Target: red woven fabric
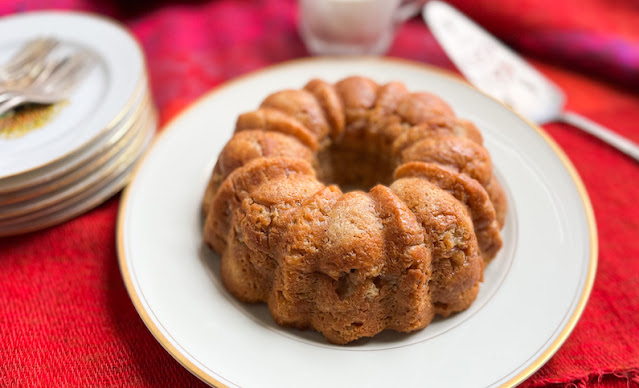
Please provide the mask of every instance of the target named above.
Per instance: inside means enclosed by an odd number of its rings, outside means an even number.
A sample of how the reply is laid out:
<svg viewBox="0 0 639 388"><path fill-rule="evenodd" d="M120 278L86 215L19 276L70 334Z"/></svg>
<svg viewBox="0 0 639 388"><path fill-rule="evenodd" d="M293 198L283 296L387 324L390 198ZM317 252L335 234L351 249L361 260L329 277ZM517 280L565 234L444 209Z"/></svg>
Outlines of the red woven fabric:
<svg viewBox="0 0 639 388"><path fill-rule="evenodd" d="M119 195L81 217L43 231L0 240L0 386L194 386L202 384L167 354L144 326L129 299L119 273L115 247L115 223L119 199ZM271 64L308 55L295 29L296 10L294 1L194 1L187 3L80 0L32 1L0 0L0 15L49 8L87 10L104 14L123 21L140 40L147 54L152 91L164 123L207 90L228 79ZM597 277L589 303L577 327L556 355L523 385L527 387L558 386L639 386L639 187L639 164L604 144L568 125L550 124L544 127L572 159L590 194L598 225L600 253ZM451 2L528 56L537 67L566 91L568 108L593 119L639 143L639 6L636 1L576 0L477 1L459 0ZM416 18L401 27L389 55L454 69L423 23Z"/></svg>

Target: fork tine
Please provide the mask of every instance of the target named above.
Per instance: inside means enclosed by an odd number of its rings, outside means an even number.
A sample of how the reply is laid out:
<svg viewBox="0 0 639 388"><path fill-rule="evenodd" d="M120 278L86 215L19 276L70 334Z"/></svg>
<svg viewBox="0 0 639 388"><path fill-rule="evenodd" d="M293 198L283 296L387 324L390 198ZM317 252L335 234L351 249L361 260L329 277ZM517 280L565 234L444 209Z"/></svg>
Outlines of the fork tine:
<svg viewBox="0 0 639 388"><path fill-rule="evenodd" d="M25 64L33 60L34 56L39 56L41 52L46 52L51 50L58 42L52 38L36 38L36 39L29 41L23 45L20 49L3 67L8 68L21 67Z"/></svg>
<svg viewBox="0 0 639 388"><path fill-rule="evenodd" d="M79 52L73 54L69 57L53 70L49 76L45 79L41 85L44 91L51 92L66 89L83 76L83 69L89 67L91 57L85 52Z"/></svg>
<svg viewBox="0 0 639 388"><path fill-rule="evenodd" d="M95 62L91 56L84 56L81 61L79 61L70 74L70 76L66 78L66 83L59 86L60 92L64 95L68 95L79 83L89 72L92 69Z"/></svg>
<svg viewBox="0 0 639 388"><path fill-rule="evenodd" d="M43 69L31 83L26 88L33 88L42 86L46 83L51 84L55 82L63 71L65 71L70 66L73 56L65 56L65 57L51 61L46 64Z"/></svg>
<svg viewBox="0 0 639 388"><path fill-rule="evenodd" d="M0 76L5 82L15 80L29 73L37 64L42 62L57 45L58 41L53 38L38 38L28 42L6 63L0 68Z"/></svg>
<svg viewBox="0 0 639 388"><path fill-rule="evenodd" d="M29 86L22 90L8 90L3 93L0 91L0 113L2 113L24 103L29 102L48 104L62 100L68 97L73 89L86 74L95 62L93 55L89 52L78 52L63 58L48 62L45 69L40 74Z"/></svg>
<svg viewBox="0 0 639 388"><path fill-rule="evenodd" d="M67 62L56 71L50 75L48 79L42 85L45 91L56 91L63 93L67 91L76 83L85 76L86 72L91 66L90 66L93 62L92 56L86 52L80 52L71 56Z"/></svg>

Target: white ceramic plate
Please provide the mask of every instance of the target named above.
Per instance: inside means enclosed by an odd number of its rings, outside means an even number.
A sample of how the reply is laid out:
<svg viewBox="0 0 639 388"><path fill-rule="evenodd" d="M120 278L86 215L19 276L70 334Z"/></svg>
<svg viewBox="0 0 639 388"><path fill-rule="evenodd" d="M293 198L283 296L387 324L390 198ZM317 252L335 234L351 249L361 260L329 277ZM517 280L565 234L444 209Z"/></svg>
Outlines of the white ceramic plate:
<svg viewBox="0 0 639 388"><path fill-rule="evenodd" d="M57 115L47 124L20 137L14 138L0 137L0 179L14 177L26 172L40 168L78 151L115 126L134 104L136 91L144 81L145 68L142 52L137 42L124 28L106 19L86 14L50 11L29 13L6 17L0 20L0 63L4 62L27 41L36 37L49 36L59 39L62 43L53 53L82 48L92 50L96 55L96 65L85 79L70 96L68 105L62 107Z"/></svg>
<svg viewBox="0 0 639 388"><path fill-rule="evenodd" d="M510 386L520 382L546 362L565 340L581 314L592 286L596 267L597 241L594 219L587 194L571 163L549 137L497 102L448 74L422 65L387 59L312 59L283 64L236 80L210 93L170 123L139 166L121 204L118 228L118 250L122 275L133 302L145 324L165 349L194 374L209 384L248 387L381 387L402 386L473 387ZM504 230L505 247L487 269L478 299L469 310L434 322L422 331L406 335L389 332L346 346L329 345L319 334L278 327L271 319L265 305L245 305L233 299L220 283L218 257L202 244L200 202L217 155L231 135L237 114L255 108L268 93L285 88L300 88L313 76L333 81L355 73L381 81L402 80L410 90L435 92L451 104L459 116L473 120L482 130L497 173L506 188L510 209Z"/></svg>

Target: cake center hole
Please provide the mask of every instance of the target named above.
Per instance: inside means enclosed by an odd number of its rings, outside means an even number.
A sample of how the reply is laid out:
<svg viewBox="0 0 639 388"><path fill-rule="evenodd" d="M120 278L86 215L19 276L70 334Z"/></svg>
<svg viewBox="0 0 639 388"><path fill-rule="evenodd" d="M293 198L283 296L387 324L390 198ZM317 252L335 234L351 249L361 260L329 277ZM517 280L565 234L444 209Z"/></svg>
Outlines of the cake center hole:
<svg viewBox="0 0 639 388"><path fill-rule="evenodd" d="M378 184L388 185L392 182L393 164L388 156L376 151L365 149L365 144L361 144L361 148L345 147L337 143L333 143L318 153L318 158L319 166L317 170L318 178L325 184L336 184L345 192L359 190L367 192L373 187Z"/></svg>

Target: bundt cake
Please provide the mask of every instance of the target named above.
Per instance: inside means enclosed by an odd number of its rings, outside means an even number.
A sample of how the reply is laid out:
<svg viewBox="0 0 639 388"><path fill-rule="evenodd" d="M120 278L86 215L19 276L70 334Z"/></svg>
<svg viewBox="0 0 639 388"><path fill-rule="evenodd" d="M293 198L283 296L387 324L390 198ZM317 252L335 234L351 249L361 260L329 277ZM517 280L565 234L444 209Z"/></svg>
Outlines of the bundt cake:
<svg viewBox="0 0 639 388"><path fill-rule="evenodd" d="M504 192L493 174L490 156L482 144L482 135L472 123L456 117L451 108L439 98L429 93L410 93L400 81L379 85L368 78L353 76L332 84L314 78L302 90L282 90L269 95L257 110L239 115L234 134L219 156L202 202L206 219L203 233L204 241L221 256L221 278L226 288L242 302L266 302L277 324L303 329L312 328L322 333L329 342L342 344L389 329L408 332L426 327L436 314L444 316L467 309L476 298L484 267L497 253L502 245L500 230L507 212Z"/></svg>

